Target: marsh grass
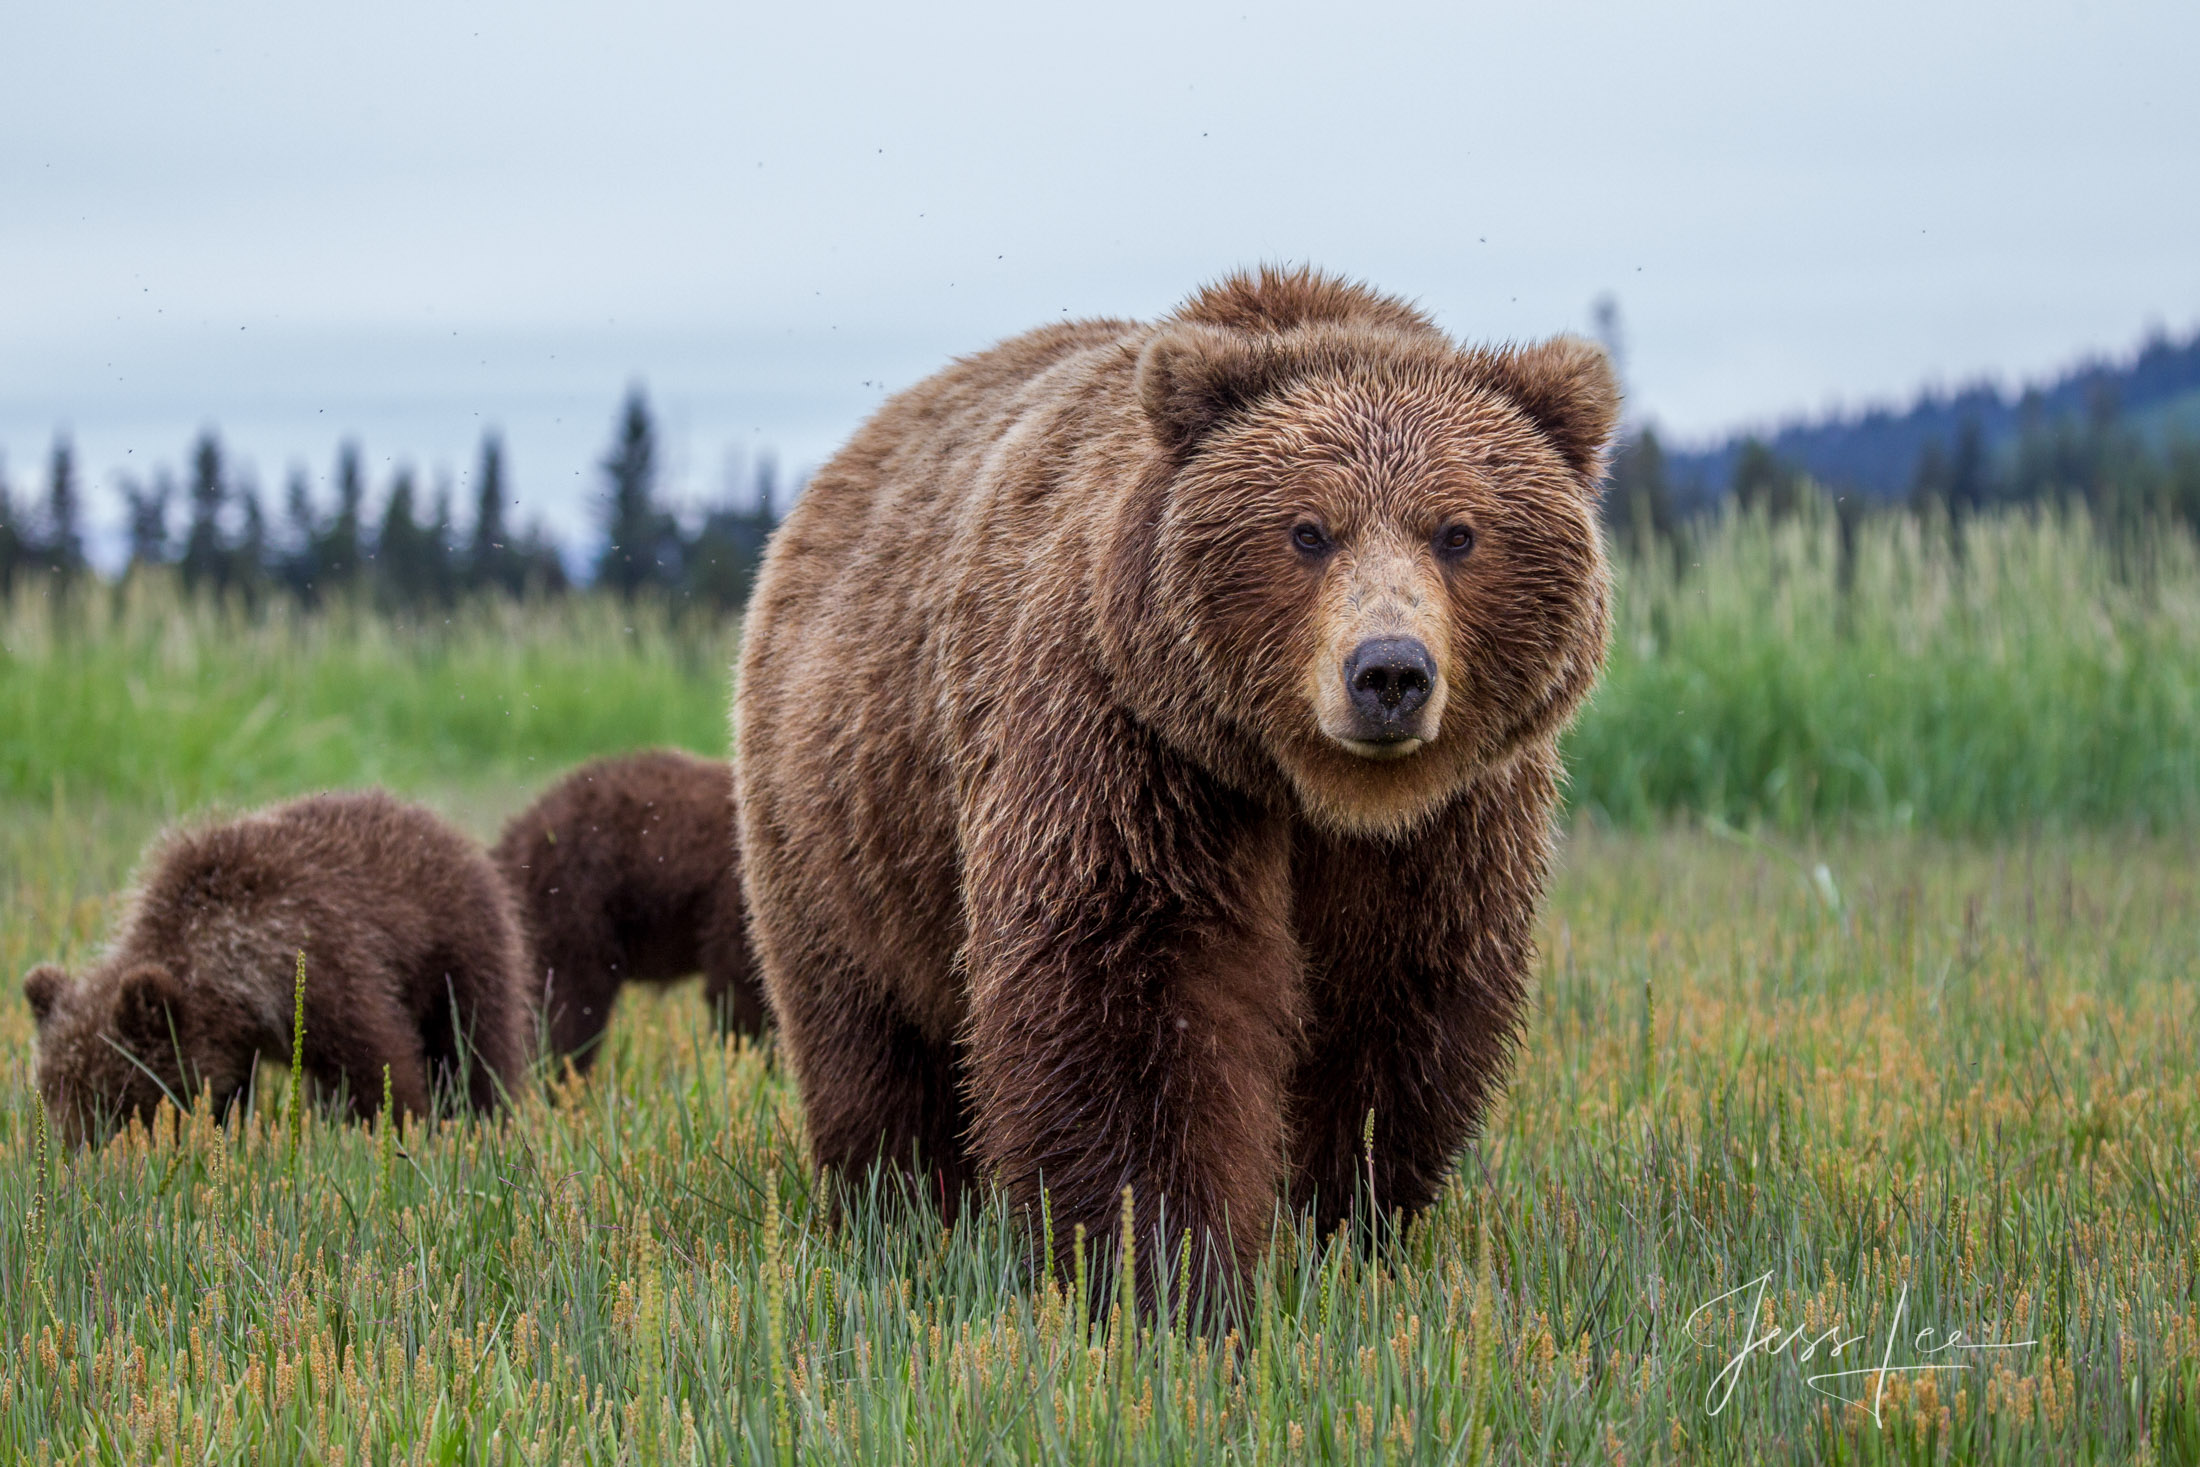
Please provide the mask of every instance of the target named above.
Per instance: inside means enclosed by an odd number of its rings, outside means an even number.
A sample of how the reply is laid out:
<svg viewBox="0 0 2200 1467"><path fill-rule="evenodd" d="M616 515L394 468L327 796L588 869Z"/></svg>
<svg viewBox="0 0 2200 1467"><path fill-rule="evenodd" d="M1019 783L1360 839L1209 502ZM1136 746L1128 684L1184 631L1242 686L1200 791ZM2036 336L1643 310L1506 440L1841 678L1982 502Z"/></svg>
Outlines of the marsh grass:
<svg viewBox="0 0 2200 1467"><path fill-rule="evenodd" d="M1840 826L1999 835L2041 828L2138 826L2162 832L2200 823L2200 549L2189 530L2167 522L2142 539L2103 540L2087 515L2015 510L1960 522L1885 514L1845 528L1826 501L1806 496L1801 513L1777 522L1742 513L1695 525L1675 544L1622 558L1609 672L1566 744L1576 817L1645 830L1679 814L1800 832ZM172 813L344 784L381 783L451 801L525 784L599 751L659 743L722 752L736 627L591 595L531 603L471 602L429 622L399 622L348 607L307 616L281 602L251 614L180 597L173 580L154 575L61 598L27 592L0 606L0 798L85 797Z"/></svg>
<svg viewBox="0 0 2200 1467"><path fill-rule="evenodd" d="M45 800L55 792L179 813L214 800L245 801L333 786L381 783L408 790L537 779L601 751L656 743L719 751L726 745L728 671L736 644L731 624L673 617L657 605L586 596L534 602L474 601L430 622L403 622L345 606L308 615L280 601L254 613L182 597L171 577L147 574L121 588L87 587L68 597L20 594L0 610L0 795Z"/></svg>
<svg viewBox="0 0 2200 1467"><path fill-rule="evenodd" d="M1070 1277L1033 1278L1031 1223L988 1205L947 1233L928 1212L866 1193L830 1206L802 1164L795 1096L768 1048L717 1039L694 991L628 995L592 1077L551 1081L500 1122L371 1129L303 1112L303 1165L290 1167L286 1075L266 1067L250 1113L226 1128L191 1113L41 1166L26 1009L0 1013L0 1332L0 1455L24 1460L401 1462L962 1461L2200 1461L2200 1090L2199 851L2192 841L2049 837L1990 850L1905 836L1848 837L1811 848L1715 831L1575 836L1545 924L1541 1004L1510 1089L1441 1205L1369 1254L1284 1224L1229 1334L1178 1326L1171 1278L1154 1313L1127 1308L1107 1260L1080 1258ZM1978 1353L1959 1371L1822 1382L1878 1409L1817 1394L1806 1374L1878 1365L1890 1328L1906 1364L1922 1328L2023 1348ZM1765 1328L1807 1327L1817 1359L1752 1358L1711 1415L1751 1312ZM63 948L90 942L102 904L43 899L38 873L15 868L6 913L69 912ZM1761 1307L1746 1295L1691 1312L1766 1275ZM1143 1265L1183 1277L1165 1244ZM1861 1339L1829 1360L1825 1329Z"/></svg>
<svg viewBox="0 0 2200 1467"><path fill-rule="evenodd" d="M1640 829L1678 813L1802 831L1842 825L1999 835L2056 827L2137 825L2164 832L2200 824L2200 548L2187 528L2165 523L2141 540L2105 540L2084 512L2010 511L1959 522L1898 514L1869 517L1845 529L1827 501L1808 496L1799 515L1777 522L1741 512L1692 527L1675 545L1622 559L1608 673L1566 745L1576 811Z"/></svg>

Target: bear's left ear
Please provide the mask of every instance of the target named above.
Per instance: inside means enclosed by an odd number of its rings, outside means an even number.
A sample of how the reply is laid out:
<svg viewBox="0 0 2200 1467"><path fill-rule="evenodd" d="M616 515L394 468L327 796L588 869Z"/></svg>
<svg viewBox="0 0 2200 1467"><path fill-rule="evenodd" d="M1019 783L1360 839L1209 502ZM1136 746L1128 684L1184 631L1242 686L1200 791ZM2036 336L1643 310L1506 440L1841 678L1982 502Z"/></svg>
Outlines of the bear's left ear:
<svg viewBox="0 0 2200 1467"><path fill-rule="evenodd" d="M1608 357L1602 348L1578 336L1562 336L1492 354L1482 363L1488 380L1528 415L1576 473L1586 478L1595 472L1619 421L1621 394Z"/></svg>
<svg viewBox="0 0 2200 1467"><path fill-rule="evenodd" d="M148 1044L163 1048L169 1043L183 1002L180 987L166 968L156 964L141 964L124 974L118 991L115 1024L118 1036L134 1045Z"/></svg>
<svg viewBox="0 0 2200 1467"><path fill-rule="evenodd" d="M54 964L41 964L32 968L26 975L23 982L23 991L36 1023L41 1027L45 1025L62 994L66 991L69 980L64 970Z"/></svg>
<svg viewBox="0 0 2200 1467"><path fill-rule="evenodd" d="M1181 458L1227 417L1282 385L1288 371L1285 355L1270 341L1193 321L1170 325L1145 345L1136 370L1137 399L1162 444Z"/></svg>

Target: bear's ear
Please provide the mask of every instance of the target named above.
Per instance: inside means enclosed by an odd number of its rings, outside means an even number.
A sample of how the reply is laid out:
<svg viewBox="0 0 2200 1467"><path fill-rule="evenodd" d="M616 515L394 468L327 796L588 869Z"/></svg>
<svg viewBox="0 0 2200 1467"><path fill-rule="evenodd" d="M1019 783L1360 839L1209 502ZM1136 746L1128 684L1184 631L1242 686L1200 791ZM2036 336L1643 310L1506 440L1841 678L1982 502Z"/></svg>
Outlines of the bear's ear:
<svg viewBox="0 0 2200 1467"><path fill-rule="evenodd" d="M23 991L36 1023L42 1027L48 1020L55 1006L68 986L69 980L64 970L52 964L41 964L32 968L24 978Z"/></svg>
<svg viewBox="0 0 2200 1467"><path fill-rule="evenodd" d="M1147 344L1138 361L1136 383L1137 398L1162 445L1181 458L1228 416L1281 385L1285 375L1285 358L1272 344L1238 332L1187 321L1169 326Z"/></svg>
<svg viewBox="0 0 2200 1467"><path fill-rule="evenodd" d="M115 1025L119 1037L133 1044L167 1045L182 1007L180 987L166 968L156 964L141 964L125 972L118 990Z"/></svg>
<svg viewBox="0 0 2200 1467"><path fill-rule="evenodd" d="M1484 361L1488 379L1534 421L1575 473L1587 477L1595 473L1619 420L1621 396L1608 356L1602 348L1577 336L1559 336L1537 344L1497 352Z"/></svg>

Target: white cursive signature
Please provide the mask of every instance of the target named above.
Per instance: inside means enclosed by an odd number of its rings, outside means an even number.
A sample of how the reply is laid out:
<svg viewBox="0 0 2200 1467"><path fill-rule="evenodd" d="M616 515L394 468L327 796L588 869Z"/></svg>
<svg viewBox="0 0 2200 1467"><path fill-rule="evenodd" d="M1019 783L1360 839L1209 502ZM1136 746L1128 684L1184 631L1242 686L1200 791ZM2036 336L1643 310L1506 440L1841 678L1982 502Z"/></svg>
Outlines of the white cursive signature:
<svg viewBox="0 0 2200 1467"><path fill-rule="evenodd" d="M1773 1275L1771 1271L1705 1302L1688 1317L1683 1330L1700 1346L1711 1342L1696 1336L1695 1323L1711 1308L1746 1292L1752 1295L1742 1347L1722 1366L1704 1400L1708 1416L1717 1416L1726 1408L1749 1360L1756 1355L1769 1359L1789 1352L1797 1365L1809 1363L1823 1350L1828 1361L1841 1360L1847 1350L1864 1345L1864 1334L1844 1335L1837 1324L1806 1340L1806 1325L1787 1330L1768 1325L1760 1335L1757 1321L1763 1317L1763 1299ZM1807 1374L1805 1385L1823 1395L1852 1404L1867 1404L1864 1398L1847 1396L1823 1383L1870 1375L1877 1377L1867 1405L1876 1424L1882 1425L1881 1404L1888 1374L1964 1370L1973 1362L1963 1360L1893 1363L1907 1305L1907 1282L1903 1284L1878 1364ZM1948 1353L2019 1349L2038 1344L2037 1340L1996 1343L1967 1343L1961 1330L1947 1331L1936 1345L1930 1341L1943 1333L1930 1327L1917 1331L1909 1343L1914 1354L1929 1357Z"/></svg>

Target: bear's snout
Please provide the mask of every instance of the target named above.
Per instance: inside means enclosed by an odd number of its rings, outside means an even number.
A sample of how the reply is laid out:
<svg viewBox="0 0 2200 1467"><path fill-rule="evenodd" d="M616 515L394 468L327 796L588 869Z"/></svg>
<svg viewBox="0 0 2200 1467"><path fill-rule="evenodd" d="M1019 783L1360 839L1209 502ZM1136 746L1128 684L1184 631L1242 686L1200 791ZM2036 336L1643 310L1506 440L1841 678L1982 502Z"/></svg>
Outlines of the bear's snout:
<svg viewBox="0 0 2200 1467"><path fill-rule="evenodd" d="M1369 744L1390 744L1419 736L1414 717L1427 703L1435 686L1437 667L1425 644L1415 637L1387 636L1363 640L1346 658L1342 672L1355 725L1350 737Z"/></svg>
<svg viewBox="0 0 2200 1467"><path fill-rule="evenodd" d="M1353 694L1353 712L1366 721L1368 741L1406 737L1406 723L1428 700L1428 691L1437 685L1437 663L1418 638L1367 638L1344 662L1344 684Z"/></svg>

